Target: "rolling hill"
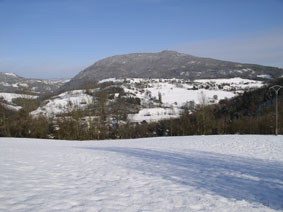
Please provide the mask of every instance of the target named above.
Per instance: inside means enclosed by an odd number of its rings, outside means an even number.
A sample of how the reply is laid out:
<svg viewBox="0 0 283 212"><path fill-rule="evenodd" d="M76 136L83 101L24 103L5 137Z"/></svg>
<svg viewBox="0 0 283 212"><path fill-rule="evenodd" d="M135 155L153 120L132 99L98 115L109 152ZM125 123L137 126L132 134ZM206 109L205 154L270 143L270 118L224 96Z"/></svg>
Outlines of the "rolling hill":
<svg viewBox="0 0 283 212"><path fill-rule="evenodd" d="M244 64L224 61L207 58L202 58L180 53L173 51L163 51L158 53L138 53L109 57L98 61L81 72L77 75L69 82L62 86L61 90L69 90L82 88L87 84L104 79L111 78L158 78L169 79L173 78L182 79L206 79L229 78L239 77L247 79L254 79L258 80L273 79L283 76L283 69L251 64Z"/></svg>
<svg viewBox="0 0 283 212"><path fill-rule="evenodd" d="M65 83L69 80L65 79L48 80L38 79L30 79L24 78L13 73L5 72L0 72L0 92L15 93L27 93L35 95L39 95L53 92L59 88Z"/></svg>

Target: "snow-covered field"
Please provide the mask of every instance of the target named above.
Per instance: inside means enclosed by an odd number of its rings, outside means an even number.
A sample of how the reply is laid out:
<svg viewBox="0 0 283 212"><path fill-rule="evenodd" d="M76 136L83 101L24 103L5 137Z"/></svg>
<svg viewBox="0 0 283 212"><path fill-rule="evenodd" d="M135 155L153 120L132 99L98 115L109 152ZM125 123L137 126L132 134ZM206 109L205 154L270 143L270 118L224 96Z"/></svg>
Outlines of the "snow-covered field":
<svg viewBox="0 0 283 212"><path fill-rule="evenodd" d="M263 82L261 81L252 80L240 78L238 77L234 77L236 78L232 78L214 79L199 79L194 81L203 83L208 82L215 82L217 84L227 83L231 85L237 85L243 87L247 87L242 85L249 85L251 87L259 87L263 86ZM267 75L258 75L258 77L267 78Z"/></svg>
<svg viewBox="0 0 283 212"><path fill-rule="evenodd" d="M9 103L12 103L13 98L14 99L21 98L30 99L34 99L38 98L38 96L30 95L23 94L9 93L0 93L0 98L2 98Z"/></svg>
<svg viewBox="0 0 283 212"><path fill-rule="evenodd" d="M88 105L92 103L92 96L86 94L84 90L72 90L74 91L69 91L62 93L61 94L50 99L45 101L46 104L44 106L40 107L34 111L31 112L31 115L35 117L42 115L48 117L52 117L56 115L57 114L63 113L67 113L72 111L75 109L85 109Z"/></svg>
<svg viewBox="0 0 283 212"><path fill-rule="evenodd" d="M132 121L130 122L141 122L143 121L152 122L164 119L176 118L180 117L179 116L180 111L175 107L171 107L173 108L154 108L144 109L140 110L138 114L130 114L128 115L128 119Z"/></svg>
<svg viewBox="0 0 283 212"><path fill-rule="evenodd" d="M225 136L205 136L153 138L130 140L96 141L65 141L7 138L0 138L0 211L82 211L87 212L106 211L160 211L164 212L169 211L213 211L217 212L264 211L283 211L283 137L253 135L247 136L233 135Z"/></svg>
<svg viewBox="0 0 283 212"><path fill-rule="evenodd" d="M258 88L264 86L263 81L258 81L239 78L223 79L205 79L192 81L180 79L150 79L134 78L120 79L110 78L99 81L99 84L108 82L112 82L114 86L122 88L126 96L140 99L141 105L139 112L135 114L129 114L128 118L130 122L155 121L179 117L184 105L205 103L210 104L214 104L226 98L231 98L239 94L254 88ZM64 92L45 101L41 106L30 114L35 117L42 115L48 117L53 117L60 114L68 113L75 109L87 109L89 105L93 103L93 97L87 94L86 90L74 90L72 91ZM114 93L115 98L119 97L119 93ZM89 90L95 94L96 89ZM161 101L159 101L159 95Z"/></svg>
<svg viewBox="0 0 283 212"><path fill-rule="evenodd" d="M146 79L131 78L127 79L128 83L128 88L124 88L125 91L129 93L135 93L135 95L143 100L146 100L146 93L149 92L152 97L158 99L158 94L161 93L162 101L167 107L173 104L181 106L190 101L194 101L196 104L200 104L200 99L203 94L207 99L213 99L213 96L217 95L217 99L216 103L220 100L227 98L231 98L237 95L237 90L239 94L244 90L248 90L252 88L258 88L264 86L263 82L259 81L244 79L240 78L220 79L208 79L196 80L187 85L188 81L177 79ZM204 87L209 84L214 86L209 89L199 88L196 90L191 90L194 86L198 87L203 85ZM135 87L135 83L145 83L147 88L141 89ZM215 87L222 84L226 86L221 90ZM109 81L118 82L119 79L108 79ZM147 91L145 94L144 91Z"/></svg>
<svg viewBox="0 0 283 212"><path fill-rule="evenodd" d="M21 94L11 93L2 93L4 92L0 93L0 99L5 100L3 101L7 103L4 103L1 101L0 104L4 107L9 110L16 111L18 111L23 107L15 105L13 102L13 100L19 98L30 99L34 99L38 98L38 96L32 95Z"/></svg>

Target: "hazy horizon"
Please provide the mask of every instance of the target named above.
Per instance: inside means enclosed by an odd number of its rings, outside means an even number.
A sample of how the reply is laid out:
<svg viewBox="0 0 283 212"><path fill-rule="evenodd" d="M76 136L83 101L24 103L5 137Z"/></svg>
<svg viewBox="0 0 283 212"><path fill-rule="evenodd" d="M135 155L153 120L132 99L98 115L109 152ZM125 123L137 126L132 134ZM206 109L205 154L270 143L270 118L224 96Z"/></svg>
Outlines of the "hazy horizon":
<svg viewBox="0 0 283 212"><path fill-rule="evenodd" d="M15 72L10 72L6 71L6 72L11 73L13 73L21 77L35 79L45 79L49 80L66 79L70 79L74 77L74 76L78 74L82 71L95 63L101 59L98 59L98 60L81 68L81 69L76 72L74 72L73 76L68 77L66 76L58 77L54 76L42 77L24 76ZM160 51L154 52L131 52L127 54L142 53L140 54L147 53L156 53L164 51L175 51L180 53L189 54L184 51L179 51L172 49L165 49ZM198 57L207 58L215 59L220 60L232 62L247 64L255 64L253 63L247 63L236 61L220 59L215 57L216 58L206 57L204 55L204 57L196 55L188 54L190 55ZM283 68L283 67L273 66L272 65L256 64L257 65L270 66L272 67ZM108 57L115 56L117 56L116 55L112 55ZM5 73L5 71L0 71L0 72ZM117 55L121 55L122 54L117 54ZM105 58L100 58L103 59Z"/></svg>

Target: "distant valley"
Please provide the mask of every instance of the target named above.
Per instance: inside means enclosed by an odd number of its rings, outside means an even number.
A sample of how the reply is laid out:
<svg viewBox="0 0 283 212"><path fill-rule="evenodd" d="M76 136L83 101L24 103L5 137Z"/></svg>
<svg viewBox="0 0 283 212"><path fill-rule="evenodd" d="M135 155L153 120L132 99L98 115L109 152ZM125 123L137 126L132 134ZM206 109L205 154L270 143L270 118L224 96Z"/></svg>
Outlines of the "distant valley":
<svg viewBox="0 0 283 212"><path fill-rule="evenodd" d="M24 78L13 73L5 72L0 72L0 92L17 93L22 93L34 95L38 95L49 94L54 92L57 90L67 82L70 80L68 79L56 79L52 80L34 79L30 79Z"/></svg>

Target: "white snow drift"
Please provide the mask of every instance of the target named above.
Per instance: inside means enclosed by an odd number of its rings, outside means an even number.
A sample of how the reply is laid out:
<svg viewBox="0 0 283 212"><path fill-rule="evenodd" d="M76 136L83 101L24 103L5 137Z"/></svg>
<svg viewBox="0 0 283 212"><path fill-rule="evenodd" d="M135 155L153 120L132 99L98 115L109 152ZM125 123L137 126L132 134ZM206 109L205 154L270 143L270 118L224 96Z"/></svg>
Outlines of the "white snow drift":
<svg viewBox="0 0 283 212"><path fill-rule="evenodd" d="M4 98L2 99L9 103L12 103L13 99L21 98L28 99L34 99L38 98L38 96L23 94L9 93L5 93L1 92L0 94L0 98Z"/></svg>
<svg viewBox="0 0 283 212"><path fill-rule="evenodd" d="M254 135L248 136L202 136L154 138L131 140L99 141L63 141L7 138L0 138L0 211L27 211L31 212L58 211L111 212L116 211L127 212L148 211L173 212L183 211L247 212L278 211L283 210L283 137Z"/></svg>

